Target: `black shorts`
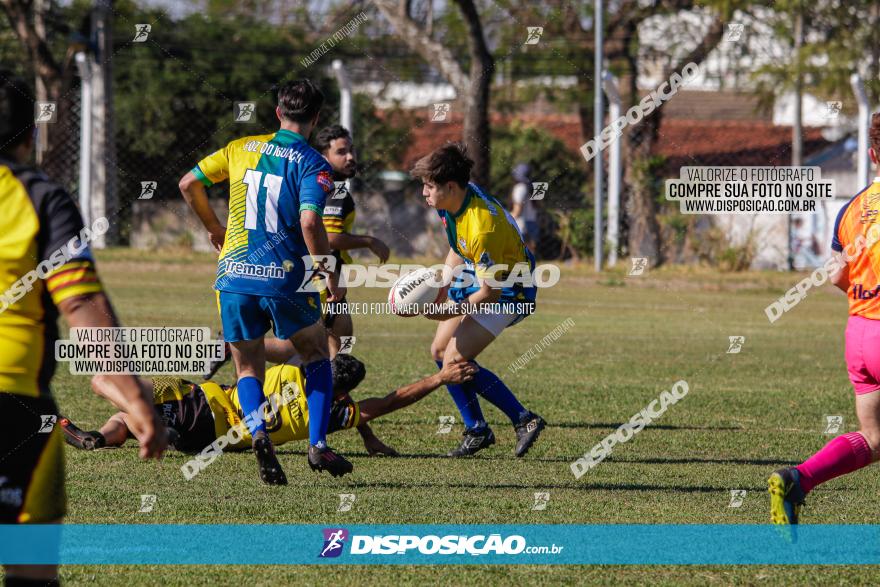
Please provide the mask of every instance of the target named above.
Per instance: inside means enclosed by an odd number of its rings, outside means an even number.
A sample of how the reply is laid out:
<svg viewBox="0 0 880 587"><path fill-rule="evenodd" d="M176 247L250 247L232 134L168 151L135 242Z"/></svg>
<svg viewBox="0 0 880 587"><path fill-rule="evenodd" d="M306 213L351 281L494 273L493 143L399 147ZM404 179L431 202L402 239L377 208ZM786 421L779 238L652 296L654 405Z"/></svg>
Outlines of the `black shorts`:
<svg viewBox="0 0 880 587"><path fill-rule="evenodd" d="M214 418L203 390L196 384L193 391L185 395L179 400L167 401L153 406L165 425L176 433L172 439L172 447L179 451L187 453L198 453L212 443L216 438Z"/></svg>
<svg viewBox="0 0 880 587"><path fill-rule="evenodd" d="M66 512L66 497L64 485L64 460L62 430L56 426L58 418L56 405L50 397L37 398L8 393L0 393L0 426L3 432L0 436L0 524L30 523L48 523L60 520Z"/></svg>

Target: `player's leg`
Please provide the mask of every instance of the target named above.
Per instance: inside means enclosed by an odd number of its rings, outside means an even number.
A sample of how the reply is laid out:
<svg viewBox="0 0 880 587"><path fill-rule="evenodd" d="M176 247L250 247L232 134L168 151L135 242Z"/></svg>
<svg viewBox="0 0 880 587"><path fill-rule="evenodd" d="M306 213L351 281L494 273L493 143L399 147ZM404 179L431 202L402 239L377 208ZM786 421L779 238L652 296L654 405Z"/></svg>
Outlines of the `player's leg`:
<svg viewBox="0 0 880 587"><path fill-rule="evenodd" d="M295 364L291 360L302 361L298 354L297 350L290 339L269 338L265 338L265 354L267 362L278 364Z"/></svg>
<svg viewBox="0 0 880 587"><path fill-rule="evenodd" d="M331 359L339 352L342 345L342 337L351 337L353 334L353 322L349 313L341 311L332 315L332 319L328 322L325 318L325 324L329 330L328 335L329 355Z"/></svg>
<svg viewBox="0 0 880 587"><path fill-rule="evenodd" d="M447 384L447 388L460 413L465 426L465 434L469 430L481 431L485 428L486 424L477 395L472 389L464 389L461 385ZM432 356L438 368L442 368L447 347L461 321L459 316L439 323L431 347Z"/></svg>
<svg viewBox="0 0 880 587"><path fill-rule="evenodd" d="M517 439L514 454L519 457L524 456L537 439L545 425L544 420L524 407L501 379L489 369L479 365L479 370L473 380L461 385L465 390L481 396L489 401L507 415L514 427ZM466 316L455 330L446 348L443 364L473 361L516 317L500 314L476 314Z"/></svg>
<svg viewBox="0 0 880 587"><path fill-rule="evenodd" d="M7 498L0 500L0 524L61 524L66 508L63 435L56 422L45 417L58 415L57 407L51 398L37 398L8 393L0 393L0 424L4 432L0 436L0 455L5 456L0 462L0 486ZM4 565L6 585L58 585L57 565ZM44 552L57 554L58 543L45 543L41 545Z"/></svg>
<svg viewBox="0 0 880 587"><path fill-rule="evenodd" d="M60 585L57 565L4 565L3 567L5 572L4 587L54 587ZM50 523L57 524L62 523L59 519Z"/></svg>
<svg viewBox="0 0 880 587"><path fill-rule="evenodd" d="M271 326L271 321L263 306L264 298L220 291L219 299L224 336L229 344L238 379L237 388L239 403L252 438L252 447L258 462L260 478L265 483L273 485L287 485L287 479L276 456L265 426L263 405L266 401L263 390L263 381L265 377L265 355L264 336Z"/></svg>
<svg viewBox="0 0 880 587"><path fill-rule="evenodd" d="M768 488L771 498L771 522L778 524L797 524L805 496L818 485L836 477L858 470L878 460L880 448L880 322L852 316L848 323L846 333L846 358L849 374L856 396L856 411L861 430L838 436L826 444L823 448L797 467L781 469L773 473L768 481Z"/></svg>
<svg viewBox="0 0 880 587"><path fill-rule="evenodd" d="M326 329L321 319L319 298L316 294L302 293L291 299L267 301L267 306L272 312L275 325L275 333L278 338L289 338L299 353L303 364L302 369L305 380L304 390L309 412L309 441L308 462L311 469L318 471L326 470L334 476L340 476L353 471L353 464L330 449L326 441L327 432L333 400L333 378Z"/></svg>

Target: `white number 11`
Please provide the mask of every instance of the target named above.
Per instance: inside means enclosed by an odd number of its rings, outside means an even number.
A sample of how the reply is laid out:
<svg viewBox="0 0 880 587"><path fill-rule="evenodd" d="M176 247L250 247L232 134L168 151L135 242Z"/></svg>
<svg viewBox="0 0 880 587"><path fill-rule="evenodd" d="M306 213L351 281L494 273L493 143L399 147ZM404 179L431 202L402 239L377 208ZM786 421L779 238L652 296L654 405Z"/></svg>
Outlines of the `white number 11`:
<svg viewBox="0 0 880 587"><path fill-rule="evenodd" d="M278 201L283 178L280 176L266 173L263 185L266 189L265 216L266 231L270 233L277 233L278 217ZM257 230L258 194L263 173L252 169L247 169L242 182L247 186L246 201L245 228L251 230Z"/></svg>

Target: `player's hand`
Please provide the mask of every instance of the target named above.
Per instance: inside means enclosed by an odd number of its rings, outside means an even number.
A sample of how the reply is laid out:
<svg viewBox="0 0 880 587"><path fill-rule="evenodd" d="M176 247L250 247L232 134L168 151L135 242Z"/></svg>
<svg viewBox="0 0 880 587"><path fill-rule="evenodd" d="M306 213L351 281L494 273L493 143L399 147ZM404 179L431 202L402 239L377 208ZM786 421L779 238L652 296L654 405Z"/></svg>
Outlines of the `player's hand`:
<svg viewBox="0 0 880 587"><path fill-rule="evenodd" d="M346 287L340 286L338 280L339 274L334 272L329 274L327 278L327 287L328 293L327 302L337 302L342 301L346 294Z"/></svg>
<svg viewBox="0 0 880 587"><path fill-rule="evenodd" d="M209 231L209 239L214 249L219 253L224 245L226 232L226 228L222 226L216 228Z"/></svg>
<svg viewBox="0 0 880 587"><path fill-rule="evenodd" d="M371 237L369 248L378 258L381 263L385 263L388 259L390 255L390 249L383 241L375 237Z"/></svg>
<svg viewBox="0 0 880 587"><path fill-rule="evenodd" d="M462 362L458 363L450 363L444 366L439 374L443 384L459 384L471 380L478 371L478 367L473 362Z"/></svg>
<svg viewBox="0 0 880 587"><path fill-rule="evenodd" d="M385 444L374 435L364 439L364 444L369 456L381 456L396 457L400 455L395 449Z"/></svg>
<svg viewBox="0 0 880 587"><path fill-rule="evenodd" d="M141 445L139 454L142 459L160 458L167 447L168 441L168 435L165 427L152 408L145 405L132 406L129 412L127 422L129 429Z"/></svg>

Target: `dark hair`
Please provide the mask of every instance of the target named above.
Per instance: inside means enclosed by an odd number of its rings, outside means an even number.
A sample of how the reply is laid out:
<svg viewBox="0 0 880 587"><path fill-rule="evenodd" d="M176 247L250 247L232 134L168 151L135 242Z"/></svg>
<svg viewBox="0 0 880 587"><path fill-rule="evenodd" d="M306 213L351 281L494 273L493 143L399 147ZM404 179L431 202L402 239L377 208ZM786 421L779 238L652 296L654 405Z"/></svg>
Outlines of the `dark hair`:
<svg viewBox="0 0 880 587"><path fill-rule="evenodd" d="M345 128L338 124L322 128L317 134L314 140L314 147L318 152L323 153L329 150L332 141L337 139L346 138L350 141L352 140L350 132Z"/></svg>
<svg viewBox="0 0 880 587"><path fill-rule="evenodd" d="M15 76L9 70L0 70L0 152L10 151L29 138L34 126L35 105L29 85L23 80Z"/></svg>
<svg viewBox="0 0 880 587"><path fill-rule="evenodd" d="M333 388L334 393L347 393L355 389L361 382L364 378L366 373L365 365L360 361L351 355L347 354L337 354L331 363Z"/></svg>
<svg viewBox="0 0 880 587"><path fill-rule="evenodd" d="M324 96L320 89L308 79L289 81L278 89L277 98L282 117L286 120L298 123L307 123L312 121L321 109L324 100Z"/></svg>
<svg viewBox="0 0 880 587"><path fill-rule="evenodd" d="M874 112L872 115L869 133L869 141L870 145L878 156L880 156L880 112Z"/></svg>
<svg viewBox="0 0 880 587"><path fill-rule="evenodd" d="M455 181L460 187L465 187L470 179L470 173L474 163L466 154L466 149L461 143L450 143L434 151L417 161L410 173L413 177L438 184L444 184L450 181Z"/></svg>

